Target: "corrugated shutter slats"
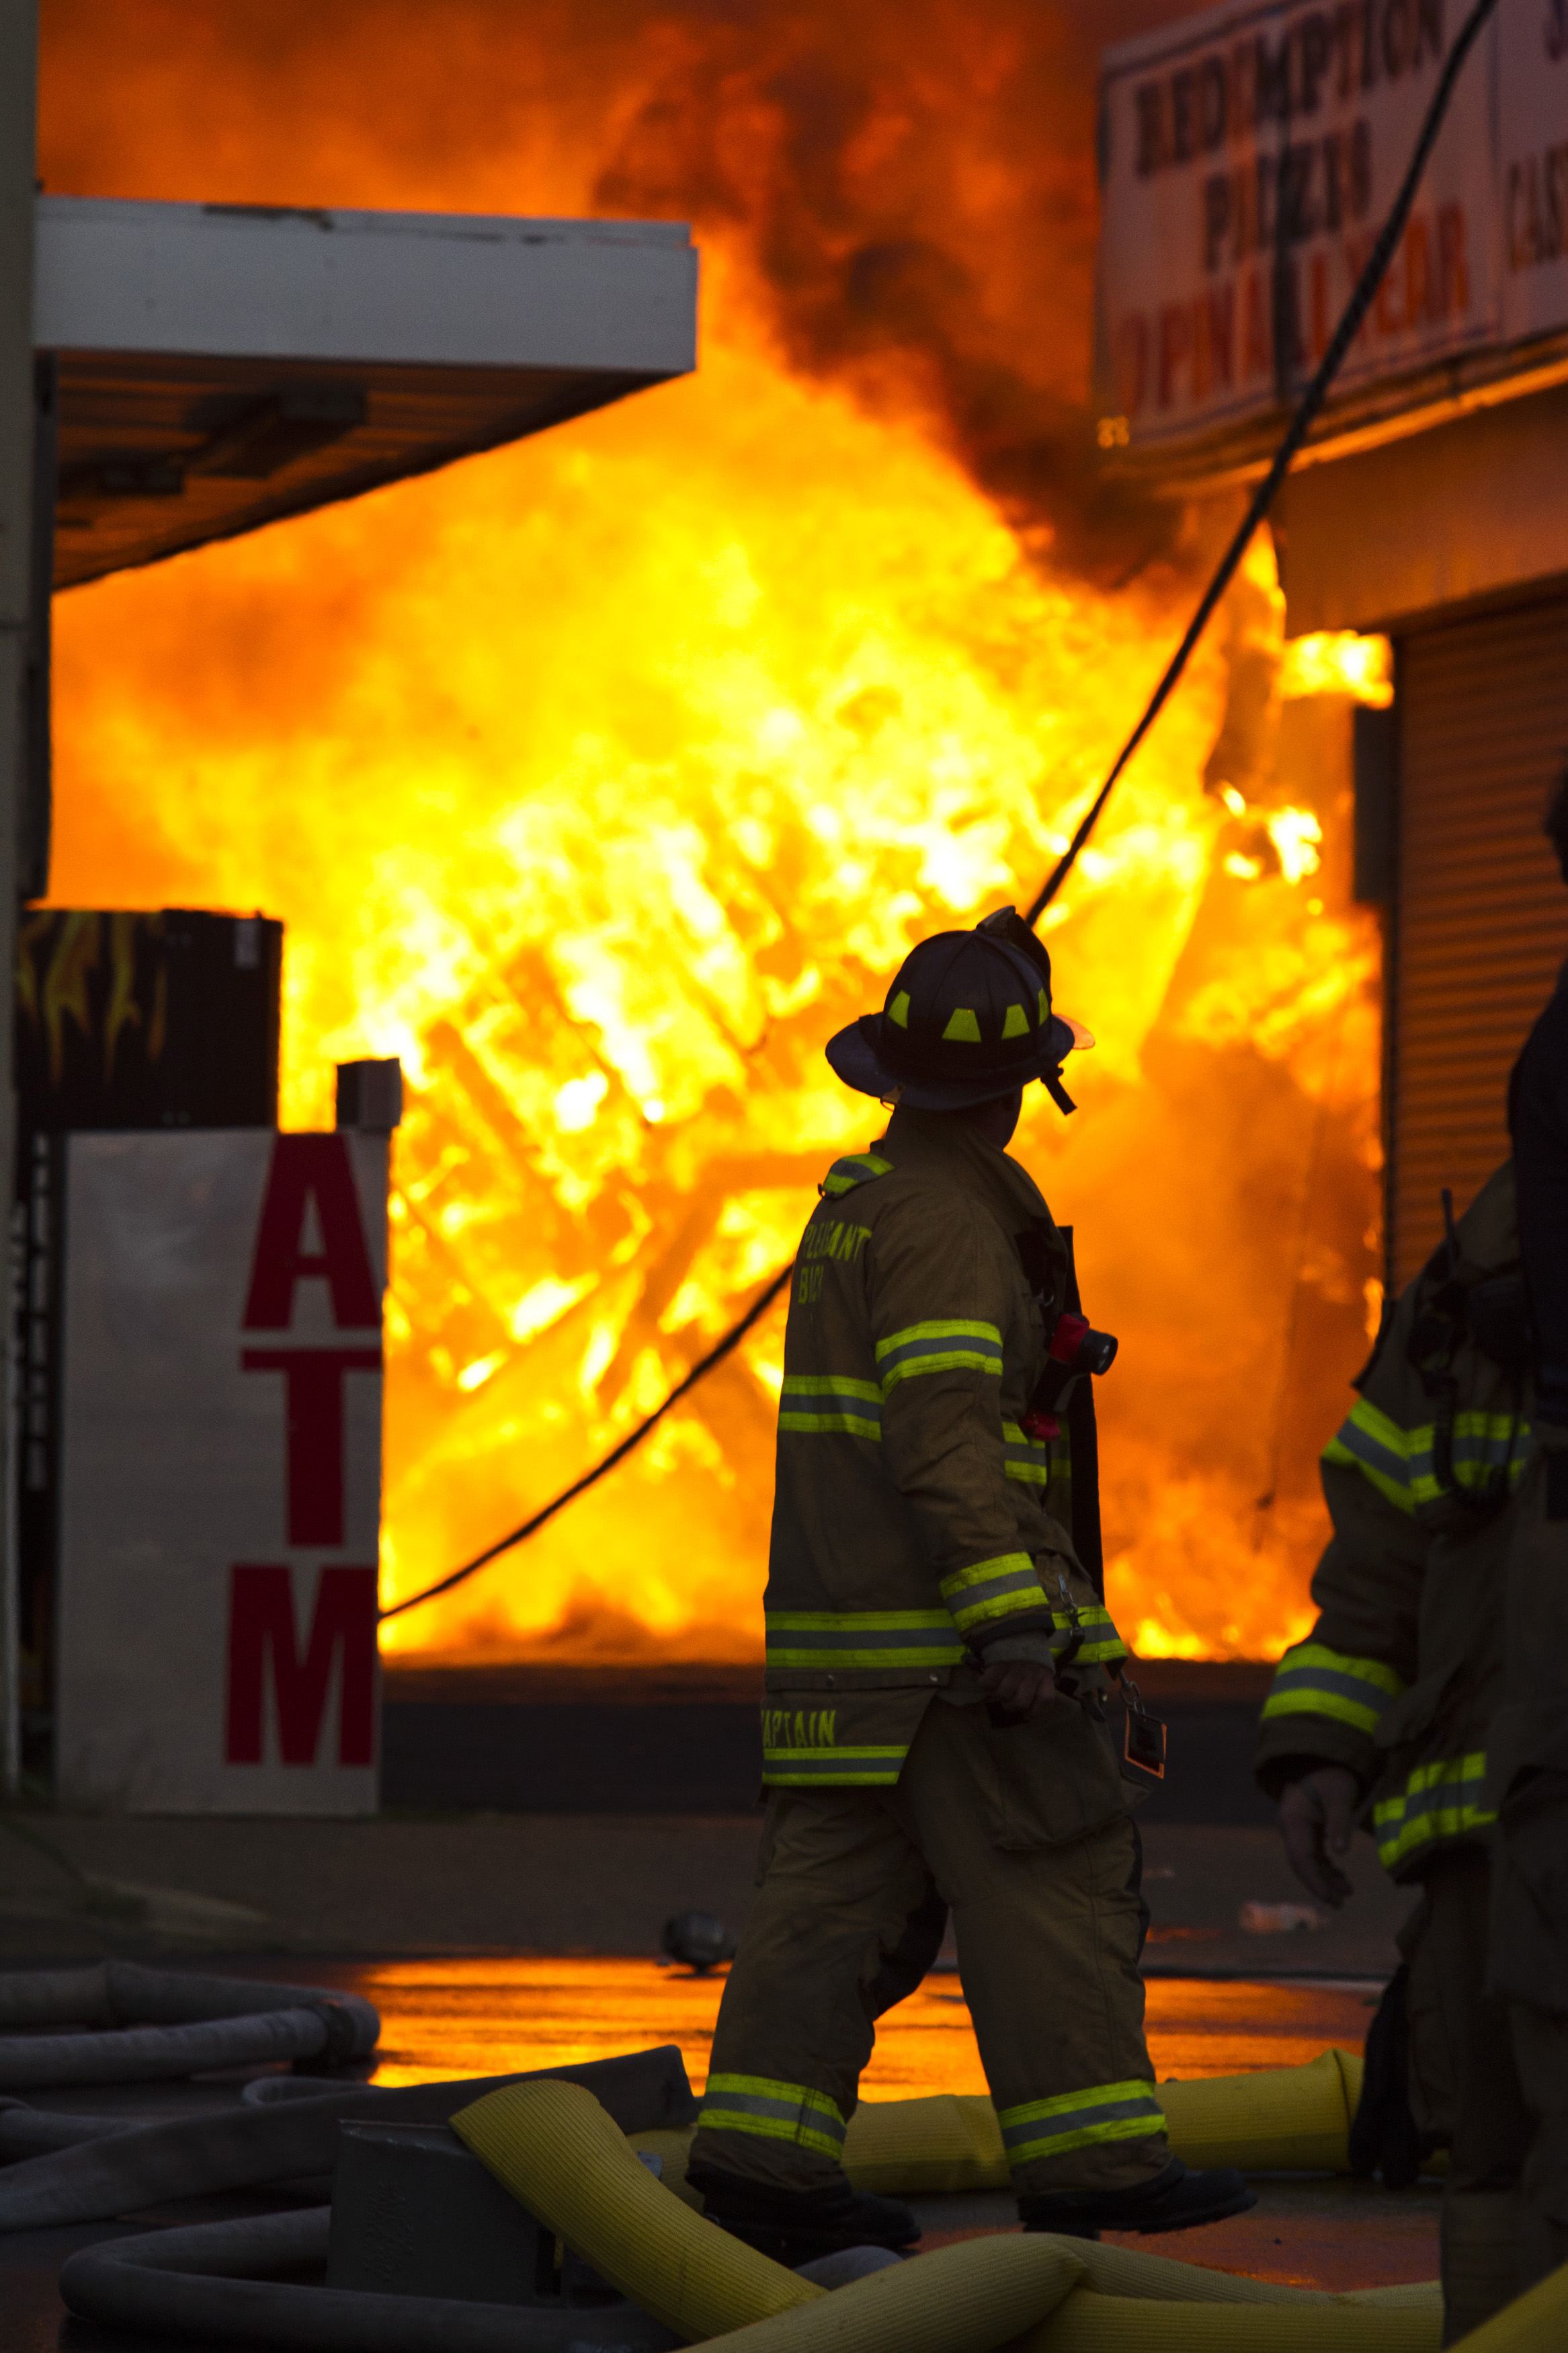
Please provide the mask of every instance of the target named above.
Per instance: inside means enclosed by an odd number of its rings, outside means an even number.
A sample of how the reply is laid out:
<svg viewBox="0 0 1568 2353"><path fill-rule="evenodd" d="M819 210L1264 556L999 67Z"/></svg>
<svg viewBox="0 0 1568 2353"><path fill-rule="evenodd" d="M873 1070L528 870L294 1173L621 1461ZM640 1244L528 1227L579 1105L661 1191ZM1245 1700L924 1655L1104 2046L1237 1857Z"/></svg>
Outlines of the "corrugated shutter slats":
<svg viewBox="0 0 1568 2353"><path fill-rule="evenodd" d="M1461 1208L1508 1151L1505 1098L1509 1070L1568 952L1568 897L1541 827L1550 786L1568 757L1568 597L1556 597L1415 631L1400 644L1401 783L1400 873L1392 990L1394 1025L1388 1198L1393 1278L1400 1285L1417 1271L1441 1233L1440 1188L1449 1184Z"/></svg>

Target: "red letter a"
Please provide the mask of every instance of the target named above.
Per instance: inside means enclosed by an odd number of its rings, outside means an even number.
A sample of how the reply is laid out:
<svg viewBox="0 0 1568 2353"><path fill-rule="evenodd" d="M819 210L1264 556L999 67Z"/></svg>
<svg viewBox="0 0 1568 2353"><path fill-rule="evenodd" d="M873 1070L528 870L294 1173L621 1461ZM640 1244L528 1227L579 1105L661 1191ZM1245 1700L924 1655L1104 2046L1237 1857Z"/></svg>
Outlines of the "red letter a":
<svg viewBox="0 0 1568 2353"><path fill-rule="evenodd" d="M244 1323L245 1329L284 1330L293 1323L295 1285L301 1280L324 1280L329 1287L334 1323L339 1326L363 1330L380 1325L380 1309L346 1140L338 1134L298 1134L277 1136L259 1220ZM322 1244L321 1252L307 1252L304 1244L306 1217L310 1201L315 1203Z"/></svg>

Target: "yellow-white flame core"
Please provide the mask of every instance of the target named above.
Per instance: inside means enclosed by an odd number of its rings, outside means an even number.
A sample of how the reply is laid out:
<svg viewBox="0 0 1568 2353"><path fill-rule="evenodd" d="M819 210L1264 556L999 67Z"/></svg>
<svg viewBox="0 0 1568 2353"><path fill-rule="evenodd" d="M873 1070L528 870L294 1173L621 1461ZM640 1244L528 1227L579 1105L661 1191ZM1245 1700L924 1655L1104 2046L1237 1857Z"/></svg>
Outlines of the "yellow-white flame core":
<svg viewBox="0 0 1568 2353"><path fill-rule="evenodd" d="M1394 699L1392 647L1386 637L1345 631L1311 633L1286 641L1279 668L1279 691L1284 698L1337 693L1374 707L1386 707Z"/></svg>

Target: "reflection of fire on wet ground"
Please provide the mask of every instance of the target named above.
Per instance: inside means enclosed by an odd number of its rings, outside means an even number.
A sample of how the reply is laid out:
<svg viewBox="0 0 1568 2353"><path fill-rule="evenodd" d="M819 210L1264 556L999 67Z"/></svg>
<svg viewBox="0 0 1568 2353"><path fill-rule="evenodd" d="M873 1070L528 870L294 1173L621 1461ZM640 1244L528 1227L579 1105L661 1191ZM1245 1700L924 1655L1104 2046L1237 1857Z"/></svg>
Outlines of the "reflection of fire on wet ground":
<svg viewBox="0 0 1568 2353"><path fill-rule="evenodd" d="M659 2042L679 2043L695 2084L705 2080L710 2038L723 1982L721 1973L702 1978L638 1960L584 1957L394 1962L341 1974L377 2007L384 2020L378 2082L393 2084L568 2063ZM1152 1979L1148 1989L1150 2042L1159 2075L1203 2076L1305 2063L1333 2043L1359 2050L1367 2026L1369 1989L1351 1983L1278 1983ZM864 2089L872 2098L984 2091L984 2079L957 1975L941 1973L883 2019Z"/></svg>
<svg viewBox="0 0 1568 2353"><path fill-rule="evenodd" d="M396 1152L388 1360L387 1594L406 1595L520 1521L652 1406L790 1252L826 1161L873 1134L878 1114L829 1081L822 1039L872 1000L912 938L1033 892L1081 813L1190 608L1200 567L1177 509L1099 481L1088 388L1094 206L1093 56L1068 22L1027 0L954 19L923 0L735 12L671 0L531 8L462 0L435 46L419 6L228 0L190 37L147 38L141 11L82 0L45 12L41 166L51 187L153 198L690 216L703 248L705 341L698 376L445 473L59 600L56 898L80 905L260 904L287 921L285 1117L321 1119L334 1056L401 1054L411 1090ZM1021 1148L1080 1236L1087 1302L1124 1343L1103 1403L1111 1601L1144 1653L1263 1655L1299 1632L1321 1523L1312 1465L1363 1349L1375 1252L1375 924L1349 894L1348 707L1389 691L1365 645L1279 646L1280 603L1263 544L1049 919L1062 1002L1098 1033L1070 1128L1037 1106ZM387 1630L399 1652L743 1659L756 1654L780 1348L775 1317L626 1467L521 1555Z"/></svg>

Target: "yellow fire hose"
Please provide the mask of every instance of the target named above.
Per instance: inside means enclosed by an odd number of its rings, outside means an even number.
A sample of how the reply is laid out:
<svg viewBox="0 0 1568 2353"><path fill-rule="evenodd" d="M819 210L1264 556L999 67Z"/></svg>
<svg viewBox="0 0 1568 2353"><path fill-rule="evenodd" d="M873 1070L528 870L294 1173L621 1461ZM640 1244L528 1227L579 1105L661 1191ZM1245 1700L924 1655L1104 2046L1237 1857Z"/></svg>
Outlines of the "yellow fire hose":
<svg viewBox="0 0 1568 2353"><path fill-rule="evenodd" d="M1339 2296L1289 2288L1130 2251L1041 2234L994 2234L949 2244L827 2293L709 2224L637 2162L634 2148L586 2091L554 2082L510 2085L458 2113L452 2126L504 2185L609 2282L684 2337L754 2353L986 2353L1014 2342L1022 2353L1255 2353L1266 2343L1269 2353L1436 2353L1441 2320L1435 2289ZM879 2184L905 2188L992 2186L994 2157L975 2113L985 2102L892 2102L867 2112ZM1305 2118L1304 2147L1323 2140L1330 2103L1311 2096L1329 2071L1317 2067L1278 2072L1315 2082L1266 2110L1258 2146L1280 2148L1292 2097ZM1164 2092L1208 2093L1209 2107L1194 2106L1194 2134L1215 2132L1225 2097L1214 2084L1163 2087ZM1339 2088L1342 2162L1345 2082L1331 2052ZM896 2142L907 2131L910 2163L900 2172ZM681 2135L641 2136L638 2147L680 2142ZM1239 2157L1234 2132L1226 2152Z"/></svg>

